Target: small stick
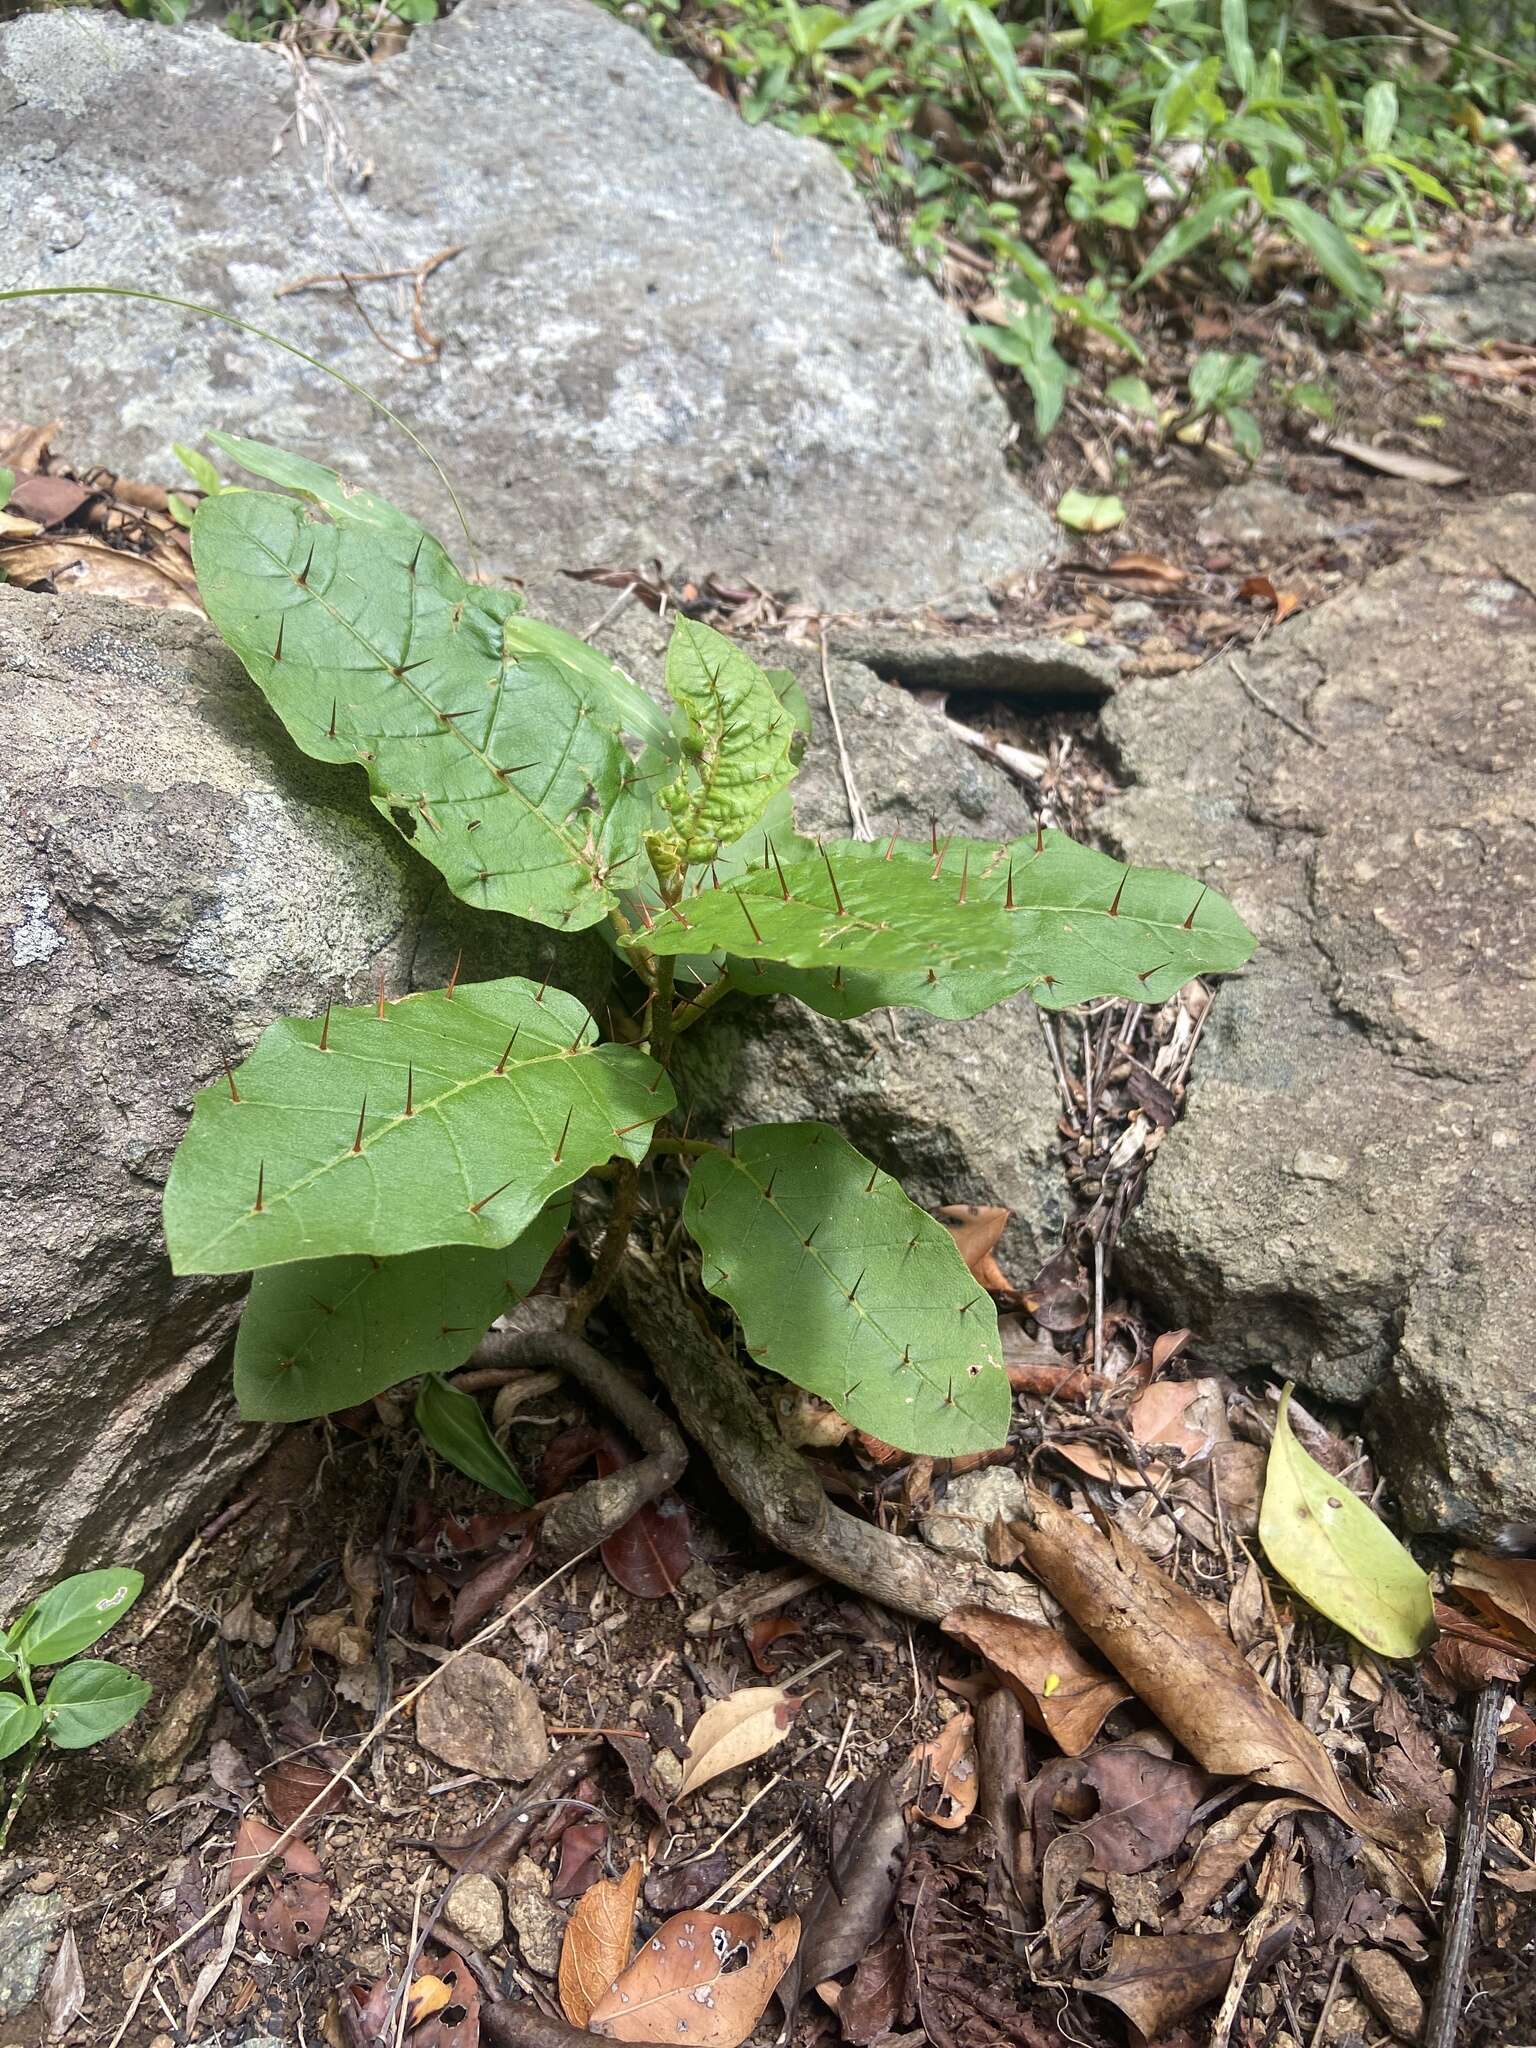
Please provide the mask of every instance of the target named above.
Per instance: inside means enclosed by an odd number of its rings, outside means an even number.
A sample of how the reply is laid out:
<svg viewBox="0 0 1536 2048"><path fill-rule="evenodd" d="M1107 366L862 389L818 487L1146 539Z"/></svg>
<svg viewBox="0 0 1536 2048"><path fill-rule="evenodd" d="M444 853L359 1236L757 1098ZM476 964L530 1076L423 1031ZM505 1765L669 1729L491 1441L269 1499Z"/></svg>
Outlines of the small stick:
<svg viewBox="0 0 1536 2048"><path fill-rule="evenodd" d="M585 629L578 637L585 642L591 643L625 608L635 596L636 584L630 583L624 587L620 594L591 626Z"/></svg>
<svg viewBox="0 0 1536 2048"><path fill-rule="evenodd" d="M844 740L829 671L825 631L822 626L818 631L821 673L849 810L852 835L856 840L869 841L876 836L855 782L850 758Z"/></svg>
<svg viewBox="0 0 1536 2048"><path fill-rule="evenodd" d="M1479 1694L1465 1765L1463 1794L1455 1876L1446 1918L1439 1971L1424 2034L1424 2048L1454 2048L1462 2006L1464 1982L1475 1933L1475 1909L1481 1878L1493 1772L1505 1693L1501 1681L1492 1681Z"/></svg>
<svg viewBox="0 0 1536 2048"><path fill-rule="evenodd" d="M1233 656L1228 655L1228 664L1243 690L1258 707L1309 743L1323 750L1327 750L1328 741L1305 725L1263 695Z"/></svg>

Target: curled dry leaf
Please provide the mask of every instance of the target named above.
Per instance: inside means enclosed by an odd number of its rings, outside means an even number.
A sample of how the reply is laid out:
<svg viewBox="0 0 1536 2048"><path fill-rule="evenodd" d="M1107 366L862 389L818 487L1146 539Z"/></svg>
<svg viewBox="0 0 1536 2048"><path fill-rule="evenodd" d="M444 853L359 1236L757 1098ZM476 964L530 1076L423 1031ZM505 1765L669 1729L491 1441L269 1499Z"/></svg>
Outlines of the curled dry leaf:
<svg viewBox="0 0 1536 2048"><path fill-rule="evenodd" d="M914 1747L903 1778L903 1795L908 1803L908 1819L924 1819L946 1831L964 1828L976 1806L979 1784L973 1717L968 1711L954 1715L935 1738Z"/></svg>
<svg viewBox="0 0 1536 2048"><path fill-rule="evenodd" d="M1107 1970L1098 1977L1077 1979L1075 1988L1111 2002L1148 2041L1160 2036L1205 2005L1222 1996L1230 1980L1241 1942L1239 1934L1205 1933L1140 1936L1117 1933L1112 1941ZM1278 1923L1260 1943L1252 1974L1257 1976L1288 1947L1297 1926L1293 1915Z"/></svg>
<svg viewBox="0 0 1536 2048"><path fill-rule="evenodd" d="M296 1960L321 1937L330 1916L332 1893L317 1856L303 1841L294 1838L244 1896L241 1919L248 1933L270 1952ZM228 1874L231 1886L239 1884L258 1861L272 1850L280 1838L279 1832L248 1815L236 1836Z"/></svg>
<svg viewBox="0 0 1536 2048"><path fill-rule="evenodd" d="M837 1977L860 1962L887 1924L905 1860L907 1827L894 1786L885 1776L870 1779L860 1792L847 1828L830 1859L832 1867L819 1885L805 1914L800 1949L778 1990L787 2017L792 2020L804 1984L815 1985Z"/></svg>
<svg viewBox="0 0 1536 2048"><path fill-rule="evenodd" d="M981 1608L962 1608L943 1618L942 1628L991 1665L1017 1696L1031 1725L1050 1736L1067 1755L1080 1755L1095 1738L1111 1708L1133 1696L1125 1684L1081 1652L1059 1630Z"/></svg>
<svg viewBox="0 0 1536 2048"><path fill-rule="evenodd" d="M1008 1208L953 1203L937 1209L937 1217L951 1232L957 1249L974 1278L989 1292L1011 1294L1015 1291L997 1264L993 1254L1012 1213Z"/></svg>
<svg viewBox="0 0 1536 2048"><path fill-rule="evenodd" d="M581 1897L592 1886L600 1871L602 1854L608 1840L607 1822L599 1820L572 1824L561 1832L558 1867L551 1889L551 1897L559 1901Z"/></svg>
<svg viewBox="0 0 1536 2048"><path fill-rule="evenodd" d="M700 1716L690 1735L686 1760L676 1799L682 1800L725 1772L757 1759L782 1740L804 1703L804 1697L792 1697L781 1687L748 1687L710 1705Z"/></svg>
<svg viewBox="0 0 1536 2048"><path fill-rule="evenodd" d="M736 2048L750 2036L793 1956L799 1939L799 1920L792 1915L768 1932L748 1913L717 1915L698 1910L675 1915L657 1930L590 2013L589 2026L593 2033L629 2042L692 2042L696 2048Z"/></svg>
<svg viewBox="0 0 1536 2048"><path fill-rule="evenodd" d="M1089 1845L1092 1869L1130 1876L1150 1869L1178 1850L1210 1785L1206 1774L1192 1766L1157 1755L1135 1743L1106 1746L1086 1759L1056 1759L1046 1764L1031 1783L1029 1793L1036 1832L1043 1837L1059 1824L1058 1810L1077 1823L1069 1831ZM1091 1796L1097 1810L1085 1813L1087 1794Z"/></svg>
<svg viewBox="0 0 1536 2048"><path fill-rule="evenodd" d="M562 2011L573 2026L586 2027L592 2013L629 1962L643 1869L637 1858L620 1880L601 1880L586 1891L568 1920L559 1964L558 1989Z"/></svg>
<svg viewBox="0 0 1536 2048"><path fill-rule="evenodd" d="M1436 1630L1431 1582L1407 1550L1361 1500L1306 1452L1291 1429L1288 1414L1290 1387L1282 1395L1269 1454L1260 1522L1260 1539L1270 1563L1303 1599L1378 1654L1389 1657L1414 1657L1433 1640Z"/></svg>
<svg viewBox="0 0 1536 2048"><path fill-rule="evenodd" d="M408 2031L440 2011L450 2003L453 1996L452 1987L442 1978L429 1974L417 1977L411 1984L406 2003L406 2024Z"/></svg>
<svg viewBox="0 0 1536 2048"><path fill-rule="evenodd" d="M658 1599L672 1594L693 1564L691 1527L686 1506L674 1492L645 1504L601 1546L600 1556L609 1573L622 1588L637 1598ZM598 1475L606 1477L631 1461L615 1439L605 1436L596 1452Z"/></svg>
<svg viewBox="0 0 1536 2048"><path fill-rule="evenodd" d="M1324 1747L1261 1681L1229 1636L1213 1622L1199 1601L1163 1574L1116 1529L1106 1537L1038 1489L1031 1489L1026 1516L1016 1524L1027 1563L1088 1637L1186 1750L1213 1774L1251 1778L1275 1790L1295 1792L1391 1847L1401 1846L1401 1833L1385 1812L1349 1798Z"/></svg>
<svg viewBox="0 0 1536 2048"><path fill-rule="evenodd" d="M1465 1550L1457 1551L1449 1582L1497 1626L1508 1627L1514 1640L1531 1653L1536 1655L1536 1558L1497 1556Z"/></svg>
<svg viewBox="0 0 1536 2048"><path fill-rule="evenodd" d="M805 1632L804 1625L799 1621L780 1615L768 1615L743 1624L743 1634L755 1666L763 1675L771 1677L775 1668L767 1654L772 1645L785 1639L803 1636Z"/></svg>
<svg viewBox="0 0 1536 2048"><path fill-rule="evenodd" d="M1217 1816L1208 1825L1196 1851L1179 1874L1180 1904L1176 1915L1167 1923L1171 1932L1186 1929L1198 1920L1249 1860L1259 1853L1270 1831L1285 1816L1307 1808L1307 1802L1288 1794L1269 1799L1246 1801Z"/></svg>

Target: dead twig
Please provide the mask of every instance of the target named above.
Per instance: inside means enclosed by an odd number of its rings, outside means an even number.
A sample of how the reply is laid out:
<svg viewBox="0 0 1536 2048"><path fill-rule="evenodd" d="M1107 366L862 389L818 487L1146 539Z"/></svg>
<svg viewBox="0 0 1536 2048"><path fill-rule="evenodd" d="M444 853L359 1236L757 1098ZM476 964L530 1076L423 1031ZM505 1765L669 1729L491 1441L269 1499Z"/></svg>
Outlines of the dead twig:
<svg viewBox="0 0 1536 2048"><path fill-rule="evenodd" d="M852 835L856 840L871 841L875 834L855 781L852 765L844 739L830 675L824 625L818 625L818 639L822 680L848 805Z"/></svg>
<svg viewBox="0 0 1536 2048"><path fill-rule="evenodd" d="M1327 750L1328 741L1263 695L1235 658L1228 654L1228 664L1243 690L1255 705L1307 742L1323 750Z"/></svg>
<svg viewBox="0 0 1536 2048"><path fill-rule="evenodd" d="M316 289L345 289L372 337L401 361L416 366L434 364L440 359L444 340L426 325L424 313L424 291L427 282L439 267L464 251L465 245L450 245L414 266L400 266L370 271L342 271L309 275L279 288L274 295L278 298ZM410 317L413 329L425 353L414 356L398 348L377 330L355 290L359 284L412 279L413 283Z"/></svg>
<svg viewBox="0 0 1536 2048"><path fill-rule="evenodd" d="M1475 1934L1475 1909L1481 1880L1492 1780L1504 1700L1504 1685L1496 1680L1486 1685L1479 1696L1466 1756L1456 1869L1445 1925L1439 1970L1424 2033L1424 2048L1454 2048L1462 2006L1464 1982Z"/></svg>

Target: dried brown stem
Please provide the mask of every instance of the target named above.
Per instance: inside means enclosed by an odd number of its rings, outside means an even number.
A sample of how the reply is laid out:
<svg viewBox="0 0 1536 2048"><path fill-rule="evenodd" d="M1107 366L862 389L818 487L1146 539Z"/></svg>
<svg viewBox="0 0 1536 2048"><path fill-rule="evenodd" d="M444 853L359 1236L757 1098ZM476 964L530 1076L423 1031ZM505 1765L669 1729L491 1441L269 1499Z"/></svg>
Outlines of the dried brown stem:
<svg viewBox="0 0 1536 2048"><path fill-rule="evenodd" d="M1467 1747L1455 1875L1446 1919L1438 1976L1424 2032L1424 2048L1454 2048L1460 2020L1466 1972L1475 1934L1475 1911L1482 1872L1492 1780L1504 1699L1504 1686L1497 1680L1485 1686L1478 1699L1471 1737Z"/></svg>
<svg viewBox="0 0 1536 2048"><path fill-rule="evenodd" d="M530 2002L494 2001L482 2005L479 2015L481 2038L493 2048L575 2048L596 2038L587 2031L570 2026L564 2020L542 2013Z"/></svg>
<svg viewBox="0 0 1536 2048"><path fill-rule="evenodd" d="M1034 1622L1047 1620L1038 1584L1024 1575L934 1554L920 1544L868 1524L830 1504L809 1464L781 1438L734 1357L703 1327L679 1289L633 1242L616 1276L614 1295L672 1400L684 1428L705 1450L720 1478L767 1543L828 1577L900 1613L933 1622L962 1606L981 1605Z"/></svg>
<svg viewBox="0 0 1536 2048"><path fill-rule="evenodd" d="M686 1446L675 1428L628 1378L580 1337L567 1332L523 1334L493 1331L476 1351L473 1364L534 1371L552 1369L564 1373L613 1416L647 1455L605 1477L592 1480L551 1507L540 1524L540 1548L551 1558L562 1559L601 1545L643 1507L675 1486L687 1462Z"/></svg>

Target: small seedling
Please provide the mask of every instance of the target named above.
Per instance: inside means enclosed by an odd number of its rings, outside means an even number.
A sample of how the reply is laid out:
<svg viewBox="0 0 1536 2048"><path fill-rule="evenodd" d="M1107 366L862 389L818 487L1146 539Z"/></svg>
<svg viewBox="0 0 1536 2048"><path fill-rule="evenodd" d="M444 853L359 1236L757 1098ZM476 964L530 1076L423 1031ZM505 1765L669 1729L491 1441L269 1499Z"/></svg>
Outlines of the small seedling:
<svg viewBox="0 0 1536 2048"><path fill-rule="evenodd" d="M151 1694L149 1684L119 1665L79 1655L109 1631L140 1595L144 1582L139 1572L115 1567L65 1578L30 1605L0 1637L0 1759L14 1774L0 1827L2 1851L44 1745L67 1751L91 1747L117 1732L139 1712ZM39 1673L51 1668L53 1674L39 1700Z"/></svg>
<svg viewBox="0 0 1536 2048"><path fill-rule="evenodd" d="M812 840L796 826L791 791L810 716L792 675L759 668L731 640L687 618L676 622L665 665L671 716L588 644L524 616L514 595L464 580L441 545L404 513L319 466L257 443L214 436L223 454L280 490L221 489L196 509L191 543L207 613L306 754L365 776L376 806L469 904L568 933L602 925L618 957L608 1042L582 1003L554 986L514 977L341 1006L272 1024L250 1056L200 1093L166 1187L165 1234L178 1273L255 1273L234 1361L237 1395L248 1418L292 1421L356 1404L407 1378L423 1381L416 1417L442 1456L514 1499L522 1485L469 1400L443 1382L533 1284L564 1227L570 1189L590 1173L615 1185L613 1267L624 1251L639 1166L662 1154L692 1169L683 1222L698 1247L703 1285L737 1310L748 1351L889 1443L938 1456L995 1446L1005 1438L1011 1405L994 1310L944 1231L835 1129L815 1121L741 1130L725 1145L669 1130L676 1039L727 994L788 995L833 1018L900 1004L961 1019L1023 994L1048 1009L1104 998L1160 1004L1196 975L1240 968L1254 941L1227 902L1191 879L1126 865L1042 826L1010 844L933 834L919 843Z"/></svg>

